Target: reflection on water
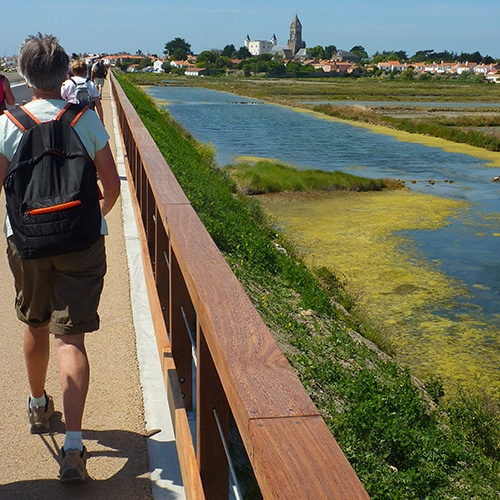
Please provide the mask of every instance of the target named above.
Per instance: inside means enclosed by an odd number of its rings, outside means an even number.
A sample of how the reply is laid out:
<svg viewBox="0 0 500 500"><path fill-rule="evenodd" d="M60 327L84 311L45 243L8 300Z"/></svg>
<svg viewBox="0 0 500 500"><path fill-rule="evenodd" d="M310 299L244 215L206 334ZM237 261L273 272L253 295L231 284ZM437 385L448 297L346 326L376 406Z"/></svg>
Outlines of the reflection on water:
<svg viewBox="0 0 500 500"><path fill-rule="evenodd" d="M167 107L174 118L185 126L198 141L212 143L217 149L217 162L222 165L231 163L239 156L272 158L303 168L313 168L331 171L336 170L374 178L392 177L404 180L412 191L469 203L469 209L459 212L459 216L440 229L403 230L399 235L406 237L428 261L439 267L440 271L463 284L467 291L457 300L452 309L439 310L440 317L432 317L433 327L419 333L430 342L435 342L436 326L442 326L442 335L453 345L463 340L468 349L475 349L487 356L500 359L499 333L500 264L497 257L500 238L500 183L490 182L491 177L498 175L498 168L488 167L485 161L466 154L453 153L411 142L401 142L388 135L376 134L367 129L325 119L273 105L256 104L254 100L206 89L179 87L151 87L147 92L154 98L168 103ZM424 364L425 360L419 360L414 346L409 344L402 347L408 359ZM494 384L500 390L500 366ZM468 317L461 327L460 317ZM484 335L477 337L478 330L484 331ZM449 363L453 364L452 348ZM451 317L454 322L446 324Z"/></svg>

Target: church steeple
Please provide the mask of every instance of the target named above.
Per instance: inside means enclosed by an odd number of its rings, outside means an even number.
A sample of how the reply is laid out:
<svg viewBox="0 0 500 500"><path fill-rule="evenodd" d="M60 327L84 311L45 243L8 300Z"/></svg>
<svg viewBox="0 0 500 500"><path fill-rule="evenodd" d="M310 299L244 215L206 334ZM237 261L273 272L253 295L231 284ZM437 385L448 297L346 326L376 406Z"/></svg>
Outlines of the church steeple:
<svg viewBox="0 0 500 500"><path fill-rule="evenodd" d="M290 38L288 41L288 46L294 55L298 52L299 49L303 47L302 34L302 26L297 14L296 14L290 26Z"/></svg>

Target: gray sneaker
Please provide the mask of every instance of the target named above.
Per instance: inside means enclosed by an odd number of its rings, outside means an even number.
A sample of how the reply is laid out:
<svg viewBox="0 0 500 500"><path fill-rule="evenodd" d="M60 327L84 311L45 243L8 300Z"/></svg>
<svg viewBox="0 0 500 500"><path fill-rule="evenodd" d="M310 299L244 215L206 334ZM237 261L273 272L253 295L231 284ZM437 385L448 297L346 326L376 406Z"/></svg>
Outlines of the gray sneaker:
<svg viewBox="0 0 500 500"><path fill-rule="evenodd" d="M86 468L86 461L90 456L85 447L81 451L78 449L71 449L65 450L61 447L62 457L62 461L60 469L60 482L84 481L89 477Z"/></svg>
<svg viewBox="0 0 500 500"><path fill-rule="evenodd" d="M50 431L50 427L49 418L53 415L54 411L54 405L52 397L45 393L46 403L44 407L36 406L35 410L30 407L30 396L28 399L28 411L30 426L30 430L32 434L38 434L47 433Z"/></svg>

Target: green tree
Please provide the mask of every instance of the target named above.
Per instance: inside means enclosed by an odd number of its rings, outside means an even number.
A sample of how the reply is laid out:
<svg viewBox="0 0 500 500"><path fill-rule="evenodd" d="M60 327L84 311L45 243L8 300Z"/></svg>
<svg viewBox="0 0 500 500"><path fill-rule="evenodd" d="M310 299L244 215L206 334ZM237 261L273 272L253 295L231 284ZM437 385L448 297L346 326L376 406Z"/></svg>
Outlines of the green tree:
<svg viewBox="0 0 500 500"><path fill-rule="evenodd" d="M138 64L138 69L142 70L152 65L152 59L148 57L143 57Z"/></svg>
<svg viewBox="0 0 500 500"><path fill-rule="evenodd" d="M432 62L432 54L434 53L433 49L428 49L424 50L419 50L409 59L413 62Z"/></svg>
<svg viewBox="0 0 500 500"><path fill-rule="evenodd" d="M249 76L252 74L265 73L271 75L276 75L278 76L286 73L286 67L279 59L274 61L271 54L262 54L262 55L253 57L242 61L239 65L239 68L243 70L245 75Z"/></svg>
<svg viewBox="0 0 500 500"><path fill-rule="evenodd" d="M302 64L298 62L291 62L287 64L286 69L287 73L291 73L296 75L297 76L306 76L310 73L315 71L314 66L309 64L305 65Z"/></svg>
<svg viewBox="0 0 500 500"><path fill-rule="evenodd" d="M401 80L406 81L412 81L414 78L414 68L411 66L408 67L408 68L401 72Z"/></svg>
<svg viewBox="0 0 500 500"><path fill-rule="evenodd" d="M355 46L350 49L350 52L356 55L362 59L367 59L369 58L368 54L363 46Z"/></svg>
<svg viewBox="0 0 500 500"><path fill-rule="evenodd" d="M433 62L450 61L454 61L458 58L457 54L449 51L436 52L432 49L418 50L409 60L412 62Z"/></svg>
<svg viewBox="0 0 500 500"><path fill-rule="evenodd" d="M209 68L214 66L216 61L217 61L218 56L213 51L207 50L202 52L198 55L196 62L196 66L198 67Z"/></svg>
<svg viewBox="0 0 500 500"><path fill-rule="evenodd" d="M459 57L458 60L461 62L466 62L466 61L470 62L481 63L483 59L482 55L477 51L473 53L466 53L462 52Z"/></svg>
<svg viewBox="0 0 500 500"><path fill-rule="evenodd" d="M312 58L313 58L317 61L319 61L325 59L325 51L323 47L319 45L316 46L308 49L308 51Z"/></svg>
<svg viewBox="0 0 500 500"><path fill-rule="evenodd" d="M393 52L396 54L397 58L400 62L405 61L409 58L408 57L407 52L403 50Z"/></svg>
<svg viewBox="0 0 500 500"><path fill-rule="evenodd" d="M328 45L330 46L325 46L324 51L325 49L325 58L330 60L337 50L336 46L334 45Z"/></svg>
<svg viewBox="0 0 500 500"><path fill-rule="evenodd" d="M235 46L232 44L228 44L230 45L226 45L223 50L221 56L232 58L236 51Z"/></svg>
<svg viewBox="0 0 500 500"><path fill-rule="evenodd" d="M215 67L218 69L224 69L229 68L233 66L233 64L230 57L221 55L217 59L215 63Z"/></svg>
<svg viewBox="0 0 500 500"><path fill-rule="evenodd" d="M164 54L168 57L172 58L176 60L186 60L188 55L192 55L191 49L191 45L181 38L178 37L166 43L165 46Z"/></svg>
<svg viewBox="0 0 500 500"><path fill-rule="evenodd" d="M243 60L248 59L252 57L252 55L246 47L242 46L243 47L240 47L238 51L234 54L235 58Z"/></svg>
<svg viewBox="0 0 500 500"><path fill-rule="evenodd" d="M406 52L401 50L402 51L385 51L381 53L377 52L373 55L372 63L376 64L380 62L384 62L393 60L397 60L401 62L407 59L407 55Z"/></svg>

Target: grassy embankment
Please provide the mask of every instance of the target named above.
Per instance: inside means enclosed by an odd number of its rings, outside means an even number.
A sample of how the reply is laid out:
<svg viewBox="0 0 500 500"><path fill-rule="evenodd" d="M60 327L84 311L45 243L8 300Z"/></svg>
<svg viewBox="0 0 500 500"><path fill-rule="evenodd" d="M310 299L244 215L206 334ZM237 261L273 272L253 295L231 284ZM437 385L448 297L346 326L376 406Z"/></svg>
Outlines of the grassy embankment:
<svg viewBox="0 0 500 500"><path fill-rule="evenodd" d="M364 339L373 329L356 316L354 302L344 291L338 279L326 269L308 270L284 240L264 225L257 203L239 193L227 173L214 166L212 147L198 144L164 112L157 109L153 102L124 78L120 78L121 83L206 227L240 280L308 391L372 498L389 499L425 498L466 498L497 499L500 491L500 422L498 408L492 403L464 391L453 402L442 398L440 381L429 381L426 395L410 374ZM276 243L288 250L287 255L275 247Z"/></svg>

